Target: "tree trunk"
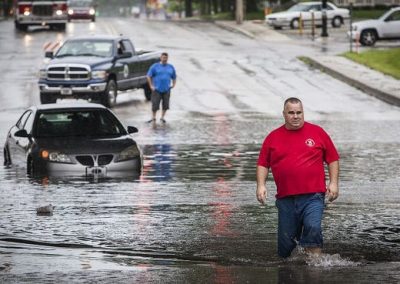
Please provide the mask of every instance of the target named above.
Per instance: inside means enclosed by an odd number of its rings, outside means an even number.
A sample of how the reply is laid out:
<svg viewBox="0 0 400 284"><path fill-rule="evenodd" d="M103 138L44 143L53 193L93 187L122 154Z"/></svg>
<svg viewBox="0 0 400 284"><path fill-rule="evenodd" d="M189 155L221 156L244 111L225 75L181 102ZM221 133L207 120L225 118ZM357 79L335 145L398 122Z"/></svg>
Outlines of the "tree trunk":
<svg viewBox="0 0 400 284"><path fill-rule="evenodd" d="M185 15L188 19L188 17L192 17L193 16L192 1L193 0L185 0Z"/></svg>

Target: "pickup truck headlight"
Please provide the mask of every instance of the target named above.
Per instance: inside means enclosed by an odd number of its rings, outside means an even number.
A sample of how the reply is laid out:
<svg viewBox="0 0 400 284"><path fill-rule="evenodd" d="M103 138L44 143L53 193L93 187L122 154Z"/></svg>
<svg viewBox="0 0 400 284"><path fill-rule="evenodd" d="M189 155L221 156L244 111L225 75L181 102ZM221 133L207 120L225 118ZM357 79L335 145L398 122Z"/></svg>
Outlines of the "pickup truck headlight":
<svg viewBox="0 0 400 284"><path fill-rule="evenodd" d="M140 157L140 152L136 144L131 146L125 149L116 157L115 162L119 162L134 159Z"/></svg>
<svg viewBox="0 0 400 284"><path fill-rule="evenodd" d="M39 73L39 79L46 79L47 78L47 74L46 70L40 70Z"/></svg>
<svg viewBox="0 0 400 284"><path fill-rule="evenodd" d="M92 79L101 79L105 80L107 77L107 72L103 70L100 70L96 71L92 71Z"/></svg>

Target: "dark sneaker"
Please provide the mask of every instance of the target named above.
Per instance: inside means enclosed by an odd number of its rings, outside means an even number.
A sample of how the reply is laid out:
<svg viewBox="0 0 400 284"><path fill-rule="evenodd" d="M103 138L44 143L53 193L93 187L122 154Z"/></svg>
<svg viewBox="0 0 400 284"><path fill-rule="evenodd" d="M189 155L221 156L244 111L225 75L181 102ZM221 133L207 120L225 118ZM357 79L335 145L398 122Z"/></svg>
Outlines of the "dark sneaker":
<svg viewBox="0 0 400 284"><path fill-rule="evenodd" d="M166 120L162 118L161 117L160 122L165 123L166 123Z"/></svg>
<svg viewBox="0 0 400 284"><path fill-rule="evenodd" d="M150 123L155 122L157 121L155 119L151 119L146 122Z"/></svg>

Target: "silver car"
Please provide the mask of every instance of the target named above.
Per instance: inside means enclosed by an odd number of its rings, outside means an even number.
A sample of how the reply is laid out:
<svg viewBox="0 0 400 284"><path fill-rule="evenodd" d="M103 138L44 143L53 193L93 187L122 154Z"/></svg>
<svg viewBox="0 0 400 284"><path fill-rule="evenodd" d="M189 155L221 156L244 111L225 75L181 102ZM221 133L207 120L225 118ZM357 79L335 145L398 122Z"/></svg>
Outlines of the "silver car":
<svg viewBox="0 0 400 284"><path fill-rule="evenodd" d="M126 129L113 113L107 108L99 104L85 103L51 104L30 107L24 112L14 126L9 130L4 147L4 166L16 165L26 167L28 175L35 177L50 176L67 176L71 175L104 177L123 176L139 176L143 165L141 152L137 144L130 134L139 131L136 127L128 126Z"/></svg>

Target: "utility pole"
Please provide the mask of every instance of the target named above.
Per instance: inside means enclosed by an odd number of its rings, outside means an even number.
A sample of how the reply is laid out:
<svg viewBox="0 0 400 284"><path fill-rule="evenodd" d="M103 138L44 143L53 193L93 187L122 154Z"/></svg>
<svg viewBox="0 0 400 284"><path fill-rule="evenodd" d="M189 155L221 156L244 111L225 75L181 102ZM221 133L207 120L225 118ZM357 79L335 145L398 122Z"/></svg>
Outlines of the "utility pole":
<svg viewBox="0 0 400 284"><path fill-rule="evenodd" d="M244 9L243 0L236 0L236 11L235 16L237 25L238 24L242 24L243 22L243 17L244 19L243 13Z"/></svg>
<svg viewBox="0 0 400 284"><path fill-rule="evenodd" d="M322 0L322 28L321 37L328 37L327 26L327 0Z"/></svg>

